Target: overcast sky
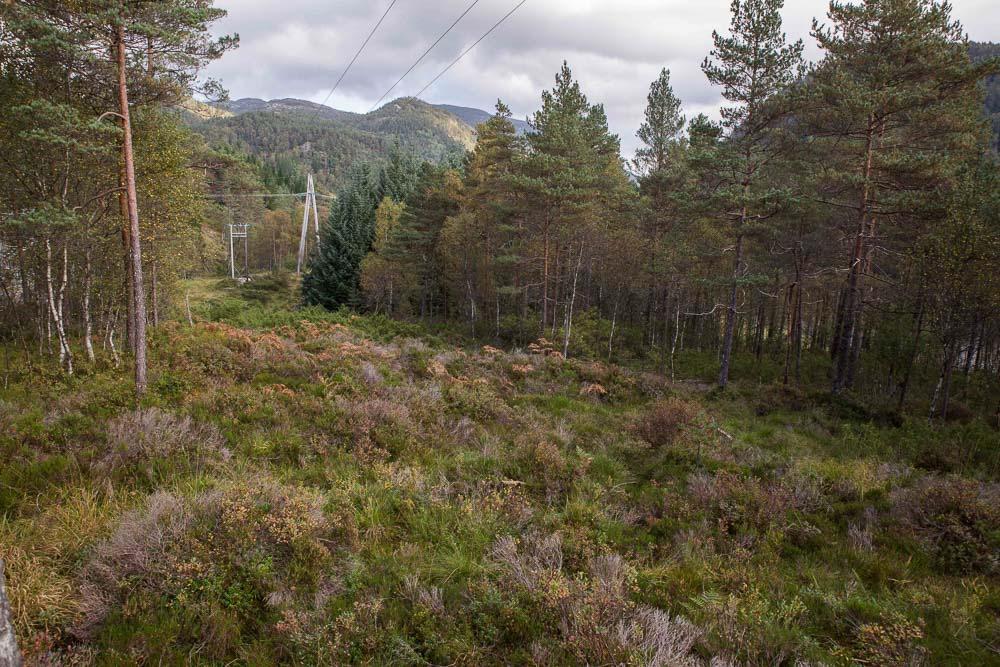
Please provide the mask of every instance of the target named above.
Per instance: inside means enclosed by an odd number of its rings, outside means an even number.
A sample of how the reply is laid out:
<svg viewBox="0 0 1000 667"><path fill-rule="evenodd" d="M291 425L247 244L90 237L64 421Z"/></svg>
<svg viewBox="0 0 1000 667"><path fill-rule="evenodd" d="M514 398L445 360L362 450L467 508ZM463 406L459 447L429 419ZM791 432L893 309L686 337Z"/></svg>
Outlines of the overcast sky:
<svg viewBox="0 0 1000 667"><path fill-rule="evenodd" d="M624 155L632 155L649 85L663 66L671 70L674 89L683 101L688 117L702 111L714 115L720 101L718 91L707 84L699 66L711 47L711 31L727 29L730 0L527 0L526 4L421 96L431 103L448 103L491 110L497 98L503 99L520 119L538 109L541 90L549 88L562 61L567 60L591 101L605 104L612 130L621 137ZM229 11L228 17L215 25L216 33L239 33L242 45L209 68L208 75L221 79L233 97L298 98L321 102L391 0L217 0L215 4ZM364 113L459 15L472 0L399 0L329 102L329 106ZM416 93L514 6L518 0L479 0L472 10L386 100ZM1000 11L995 0L953 0L954 13L974 41L1000 41ZM787 0L783 15L789 39L804 38L808 59L817 59L817 49L808 34L813 16L825 16L826 0Z"/></svg>

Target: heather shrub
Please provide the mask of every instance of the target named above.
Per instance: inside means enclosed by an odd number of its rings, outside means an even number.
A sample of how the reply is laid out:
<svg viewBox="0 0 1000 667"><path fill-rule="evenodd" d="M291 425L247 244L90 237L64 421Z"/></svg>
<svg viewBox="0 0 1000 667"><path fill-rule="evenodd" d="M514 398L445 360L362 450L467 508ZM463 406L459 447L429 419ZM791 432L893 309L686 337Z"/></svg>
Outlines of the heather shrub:
<svg viewBox="0 0 1000 667"><path fill-rule="evenodd" d="M158 478L163 468L168 467L191 470L199 468L209 461L221 457L228 457L223 436L214 425L196 422L189 416L180 416L154 407L127 412L111 420L107 426L107 450L94 466L102 475L126 474L131 473L152 481Z"/></svg>
<svg viewBox="0 0 1000 667"><path fill-rule="evenodd" d="M571 576L564 571L562 544L558 535L528 533L520 538L503 537L493 546L492 559L498 568L502 587L513 590L527 597L535 607L537 620L542 623L543 637L536 640L531 648L537 664L640 664L667 667L705 664L694 652L704 633L683 618L673 618L661 610L638 604L631 599L635 589L636 571L618 554L604 554L590 559L587 571Z"/></svg>
<svg viewBox="0 0 1000 667"><path fill-rule="evenodd" d="M716 646L734 659L734 664L763 665L804 664L796 659L800 651L795 630L801 626L809 611L803 600L797 595L776 597L761 584L745 582L732 592L725 594L715 591L707 591L692 598L685 605L691 612L704 620L703 624L709 635L709 643Z"/></svg>
<svg viewBox="0 0 1000 667"><path fill-rule="evenodd" d="M550 496L558 493L564 489L569 480L571 469L566 457L557 445L549 440L524 442L518 449L518 462L533 476L540 478L546 491Z"/></svg>
<svg viewBox="0 0 1000 667"><path fill-rule="evenodd" d="M362 460L369 461L384 460L391 453L398 453L405 448L411 439L415 426L412 422L409 410L404 402L399 402L376 397L353 401L339 397L334 402L343 416L353 450Z"/></svg>
<svg viewBox="0 0 1000 667"><path fill-rule="evenodd" d="M926 649L920 644L924 637L923 622L914 623L896 614L890 618L877 623L864 623L858 627L856 637L857 646L856 653L857 661L862 664L896 666L905 667L924 664L926 659Z"/></svg>
<svg viewBox="0 0 1000 667"><path fill-rule="evenodd" d="M810 402L804 390L799 386L787 384L772 384L761 387L753 387L752 395L747 397L756 402L753 410L757 416L765 416L777 410L782 409L798 412L809 407Z"/></svg>
<svg viewBox="0 0 1000 667"><path fill-rule="evenodd" d="M697 473L688 478L688 495L694 507L712 520L719 533L740 548L750 550L766 535L775 531L781 533L794 529L803 537L802 531L811 532L810 526L799 519L801 514L818 509L822 504L822 497L818 490L803 480L788 478L775 480L745 477L726 471L721 471L715 474Z"/></svg>
<svg viewBox="0 0 1000 667"><path fill-rule="evenodd" d="M656 447L670 446L688 427L695 423L701 411L698 405L676 397L672 397L655 403L640 419L636 426L637 434L647 442Z"/></svg>
<svg viewBox="0 0 1000 667"><path fill-rule="evenodd" d="M476 380L469 382L458 382L450 383L445 389L444 394L449 404L454 411L477 421L499 420L503 421L511 419L511 410L503 399L486 380Z"/></svg>
<svg viewBox="0 0 1000 667"><path fill-rule="evenodd" d="M929 476L921 479L911 487L894 490L890 497L892 507L891 516L900 532L915 538L932 556L937 567L943 572L951 574L969 574L973 573L1000 574L1000 484L984 483L962 478Z"/></svg>
<svg viewBox="0 0 1000 667"><path fill-rule="evenodd" d="M98 633L110 616L138 621L144 615L166 607L198 621L197 626L215 659L227 656L235 637L270 632L286 610L311 608L336 571L335 553L353 547L356 537L352 513L331 508L319 493L262 479L240 483L187 498L162 491L151 496L143 508L127 513L108 539L95 546L80 574L81 617L74 631L84 637Z"/></svg>
<svg viewBox="0 0 1000 667"><path fill-rule="evenodd" d="M963 424L969 423L975 419L976 413L969 407L965 404L955 400L949 401L947 414L945 416L945 420L949 422L957 422Z"/></svg>

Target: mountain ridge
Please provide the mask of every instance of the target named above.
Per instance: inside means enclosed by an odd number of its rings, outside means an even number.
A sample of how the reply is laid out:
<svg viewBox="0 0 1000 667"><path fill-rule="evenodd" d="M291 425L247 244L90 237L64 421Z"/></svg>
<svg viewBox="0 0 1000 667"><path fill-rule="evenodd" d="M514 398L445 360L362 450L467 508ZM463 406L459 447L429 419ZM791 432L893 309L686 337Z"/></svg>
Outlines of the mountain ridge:
<svg viewBox="0 0 1000 667"><path fill-rule="evenodd" d="M366 113L351 112L298 98L278 98L267 100L261 98L247 97L211 105L220 110L237 115L261 111L286 112L308 111L321 117L333 120L367 117L403 100L416 100L431 107L451 114L473 129L478 125L490 119L495 114L479 108L448 104L432 104L416 98L403 97L395 99L373 111ZM526 132L532 127L527 121L511 118L512 122L520 135Z"/></svg>
<svg viewBox="0 0 1000 667"><path fill-rule="evenodd" d="M351 168L360 163L384 161L396 145L420 159L435 162L458 159L475 145L475 126L493 115L480 109L450 105L434 105L413 97L400 97L364 114L339 110L309 101L293 98L265 100L260 98L242 98L222 103L210 104L193 100L180 107L192 128L215 146L225 146L253 157L266 168L288 173L314 173L320 187L331 190L339 188ZM522 133L530 127L525 121L515 121L515 127Z"/></svg>

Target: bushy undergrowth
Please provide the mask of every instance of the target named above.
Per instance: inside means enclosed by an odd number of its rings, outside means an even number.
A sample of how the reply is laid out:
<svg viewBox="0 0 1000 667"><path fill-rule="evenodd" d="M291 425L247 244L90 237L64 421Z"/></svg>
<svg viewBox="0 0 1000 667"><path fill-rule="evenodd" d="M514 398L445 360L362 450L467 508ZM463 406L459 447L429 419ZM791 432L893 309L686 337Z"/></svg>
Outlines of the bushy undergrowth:
<svg viewBox="0 0 1000 667"><path fill-rule="evenodd" d="M450 345L409 325L339 314L255 308L235 297L195 311L220 320L193 326L168 322L154 334L152 390L141 406L130 404L128 379L111 369L94 368L70 382L25 375L0 393L0 543L22 646L37 664L463 664L467 665L990 664L1000 639L998 503L995 432L981 422L898 426L862 417L800 389L740 387L722 396L601 362L563 358L544 340L517 352Z"/></svg>

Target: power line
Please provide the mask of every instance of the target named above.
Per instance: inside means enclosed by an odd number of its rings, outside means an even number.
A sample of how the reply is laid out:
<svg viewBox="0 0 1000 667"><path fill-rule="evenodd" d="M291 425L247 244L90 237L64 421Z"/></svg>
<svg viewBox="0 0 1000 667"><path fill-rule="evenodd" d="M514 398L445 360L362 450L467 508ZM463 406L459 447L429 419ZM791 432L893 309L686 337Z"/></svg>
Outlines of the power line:
<svg viewBox="0 0 1000 667"><path fill-rule="evenodd" d="M474 0L465 10L448 28L410 67L377 101L369 112L374 111L390 92L395 89L398 85L443 39L473 8L480 0Z"/></svg>
<svg viewBox="0 0 1000 667"><path fill-rule="evenodd" d="M386 17L398 0L393 0L368 35L357 51L348 65L342 73L331 90L321 104L321 107L325 105L355 63L357 59L365 48ZM317 108L314 113L313 118L319 114L320 109Z"/></svg>
<svg viewBox="0 0 1000 667"><path fill-rule="evenodd" d="M421 95L480 43L502 24L522 6L528 1L522 0L512 9L496 23L485 33L463 52L418 92L414 97L418 97Z"/></svg>
<svg viewBox="0 0 1000 667"><path fill-rule="evenodd" d="M256 198L298 197L305 197L308 193L302 193L210 193L201 195L202 198L214 199L217 198L237 198L241 197ZM331 195L316 193L312 193L316 197L330 199L336 199L336 195Z"/></svg>

